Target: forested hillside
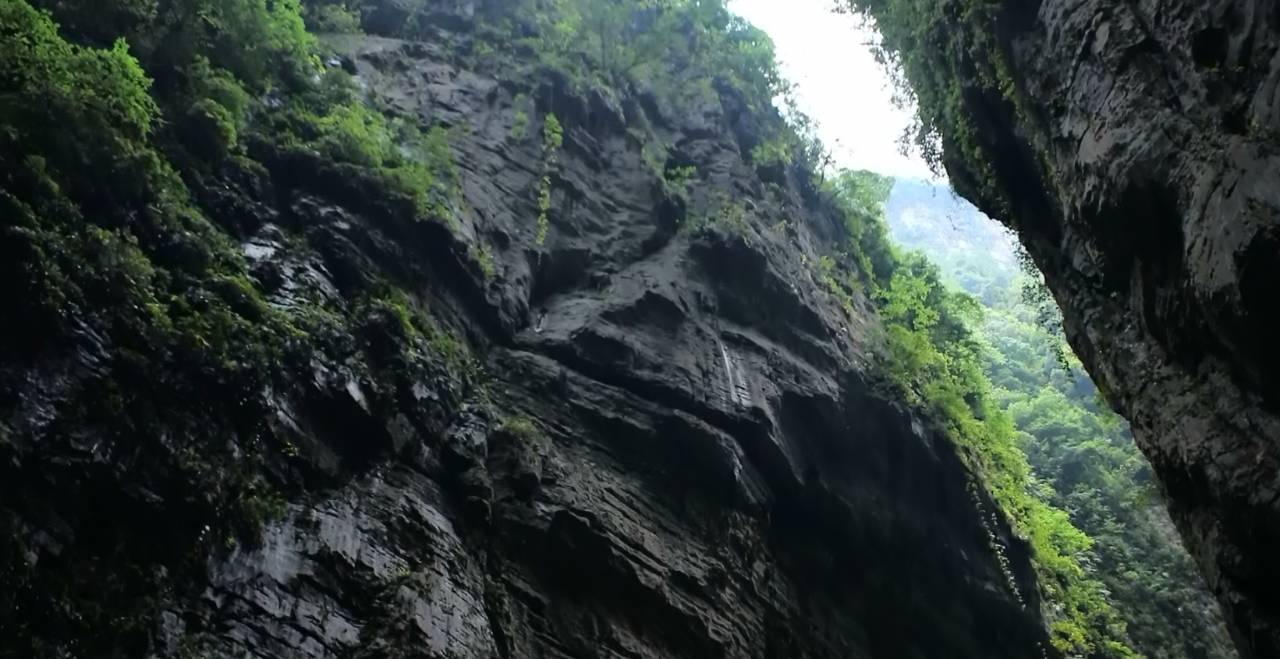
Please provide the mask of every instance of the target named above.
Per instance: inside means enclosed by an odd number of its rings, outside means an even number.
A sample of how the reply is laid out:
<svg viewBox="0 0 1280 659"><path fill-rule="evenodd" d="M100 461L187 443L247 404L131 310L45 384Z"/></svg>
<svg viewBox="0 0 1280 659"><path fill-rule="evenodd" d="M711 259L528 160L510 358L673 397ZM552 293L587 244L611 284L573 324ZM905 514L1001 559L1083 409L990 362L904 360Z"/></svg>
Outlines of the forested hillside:
<svg viewBox="0 0 1280 659"><path fill-rule="evenodd" d="M997 408L1007 411L1033 471L1042 499L1069 512L1071 519L1090 539L1085 568L1106 585L1138 651L1151 658L1236 657L1223 626L1219 610L1178 538L1164 508L1148 464L1135 445L1125 422L1106 407L1090 379L1064 345L1056 310L1044 298L1035 279L1020 267L1016 243L1007 231L941 184L898 178L886 203L886 216L894 242L923 253L939 266L944 282L979 299L983 306L979 329L983 367L991 383Z"/></svg>

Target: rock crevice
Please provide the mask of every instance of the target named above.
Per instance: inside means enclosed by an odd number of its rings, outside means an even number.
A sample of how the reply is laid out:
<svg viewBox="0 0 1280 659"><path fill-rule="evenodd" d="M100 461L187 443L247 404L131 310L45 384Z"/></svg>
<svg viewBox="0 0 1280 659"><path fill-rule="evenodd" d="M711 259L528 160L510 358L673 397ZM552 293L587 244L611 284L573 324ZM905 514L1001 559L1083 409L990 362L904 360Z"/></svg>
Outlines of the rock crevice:
<svg viewBox="0 0 1280 659"><path fill-rule="evenodd" d="M989 37L945 16L937 23L958 45L935 60L962 91L962 111L976 129L977 155L962 148L960 131L949 131L946 168L959 191L1016 231L1064 312L1068 340L1115 407L1132 422L1136 439L1161 479L1173 518L1226 612L1238 645L1248 657L1280 657L1280 610L1271 594L1280 584L1274 556L1280 555L1280 426L1272 292L1276 258L1275 226L1280 215L1277 82L1280 78L1280 26L1272 3L1147 1L1117 3L1045 0L1037 3L997 3ZM991 81L993 69L1007 76L1001 91Z"/></svg>

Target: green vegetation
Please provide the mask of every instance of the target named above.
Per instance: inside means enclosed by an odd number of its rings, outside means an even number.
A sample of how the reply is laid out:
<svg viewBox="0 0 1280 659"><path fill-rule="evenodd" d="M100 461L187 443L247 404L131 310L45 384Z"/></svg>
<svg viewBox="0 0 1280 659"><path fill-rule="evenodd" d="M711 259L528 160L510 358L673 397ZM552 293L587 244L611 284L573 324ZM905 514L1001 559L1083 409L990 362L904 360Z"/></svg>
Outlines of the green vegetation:
<svg viewBox="0 0 1280 659"><path fill-rule="evenodd" d="M282 112L273 113L270 119L276 140L287 147L314 151L335 162L349 163L368 170L384 180L395 191L411 199L418 214L454 226L454 213L463 204L460 178L449 147L450 132L438 125L425 132L401 118L389 118L371 107L361 99L350 75L338 69L329 69L315 87L294 94L288 107Z"/></svg>
<svg viewBox="0 0 1280 659"><path fill-rule="evenodd" d="M122 348L117 358L142 371L150 361L178 364L191 369L193 389L242 397L263 384L258 365L279 359L284 326L249 282L235 247L191 205L185 185L151 140L163 110L149 95L150 82L121 39L108 50L77 46L62 39L50 17L17 0L0 2L0 78L6 91L0 95L0 113L7 121L0 135L0 199L7 221L0 238L4 274L23 284L28 295L6 297L5 317L30 319L28 323L10 324L4 331L21 346L71 334L87 309L107 310L91 321ZM119 410L120 416L101 420L109 427L121 424L153 428L153 419L129 418L129 410ZM208 66L203 60L192 60L197 70Z"/></svg>
<svg viewBox="0 0 1280 659"><path fill-rule="evenodd" d="M1108 597L1107 588L1086 569L1093 541L1073 524L1068 513L1043 496L1041 483L1035 478L1012 418L1001 406L986 372L984 345L973 329L982 322L983 310L979 300L945 285L938 268L920 253L901 252L889 243L881 209L891 188L887 179L862 172L843 172L828 185L842 210L849 233L848 249L831 262L820 262L818 275L830 287L852 296L852 276L836 279L839 271L860 272L884 319L888 355L881 367L908 401L930 411L956 443L983 486L1008 517L1016 532L1030 542L1054 647L1063 654L1096 657L1136 657L1123 620Z"/></svg>
<svg viewBox="0 0 1280 659"><path fill-rule="evenodd" d="M458 382L475 382L479 371L464 342L436 325L393 284L360 277L345 285L355 308L340 309L301 299L288 306L269 303L237 243L257 219L204 205L213 186L226 198L240 193L227 181L260 191L255 201L271 203L271 159L291 153L361 171L390 198L405 198L419 213L447 219L462 201L445 129L421 130L368 108L345 73L321 70L317 41L306 32L298 0L186 0L174 3L0 0L0 238L0 277L24 294L0 296L0 317L24 321L0 323L0 359L11 382L56 379L64 389L41 404L50 424L42 429L0 427L6 464L23 466L25 445L40 445L41 455L84 454L85 440L103 455L128 456L138 486L161 492L125 502L108 469L88 480L72 467L51 466L50 482L74 485L69 492L24 491L34 501L114 496L107 505L137 506L137 518L168 527L165 543L141 545L156 536L124 524L81 536L63 555L65 569L51 570L20 556L19 530L6 527L0 544L8 602L40 629L6 629L33 656L56 656L39 639L58 639L88 657L133 655L153 632L154 595L199 586L206 553L257 542L261 526L284 512L285 487L266 462L301 459L298 446L268 427L272 392L289 392L309 363L339 359L354 369L376 368L388 383L414 382L436 362L459 375ZM39 365L80 362L93 365L64 374L29 370ZM344 28L330 11L307 16L334 29ZM18 398L4 396L5 418L14 418ZM0 493L12 497L19 480L6 477ZM384 405L395 393L372 392L371 403ZM79 503L61 512L81 515Z"/></svg>
<svg viewBox="0 0 1280 659"><path fill-rule="evenodd" d="M862 291L862 286L853 272L838 267L835 259L828 255L824 255L818 258L816 270L819 281L828 292L835 297L846 314L852 317L856 314L855 303L855 295Z"/></svg>
<svg viewBox="0 0 1280 659"><path fill-rule="evenodd" d="M307 2L304 16L306 25L309 30L316 33L360 33L360 17L358 11L341 2Z"/></svg>
<svg viewBox="0 0 1280 659"><path fill-rule="evenodd" d="M759 166L784 166L792 164L792 153L786 140L779 138L772 138L761 142L753 147L749 155L752 163Z"/></svg>
<svg viewBox="0 0 1280 659"><path fill-rule="evenodd" d="M477 264L486 280L492 280L496 275L497 271L492 252L487 245L481 245L478 247L473 245L468 248L468 257Z"/></svg>
<svg viewBox="0 0 1280 659"><path fill-rule="evenodd" d="M64 13L65 27L23 0L0 0L0 216L0 277L23 294L0 296L0 316L10 320L0 330L7 373L22 376L28 361L57 347L67 358L92 360L93 371L67 379L70 384L46 412L55 423L37 442L67 452L68 435L89 429L105 451L148 456L148 467L189 488L181 510L197 523L173 530L172 542L162 548L138 546L137 529L111 528L76 547L69 569L53 577L40 576L24 559L4 565L20 571L7 594L28 620L52 623L65 637L91 639L77 650L97 657L150 633L139 593L154 572L135 563L144 556L177 564L207 539L232 537L255 541L261 524L282 511L280 498L261 466L265 390L284 369L290 352L288 324L252 284L237 246L191 201L173 134L203 127L215 149L230 150L245 122L247 89L264 89L269 71L285 77L310 66L304 54L310 42L297 21L260 3L183 3L172 10L179 18L191 10L219 20L176 25L156 17L142 4L119 3L98 11ZM173 69L189 73L179 85Z"/></svg>
<svg viewBox="0 0 1280 659"><path fill-rule="evenodd" d="M809 171L808 163L825 163L826 154L809 119L795 107L788 86L778 71L771 42L767 35L731 12L723 0L642 0L638 2L618 2L614 0L510 0L500 20L478 25L476 44L484 44L485 63L514 70L549 69L564 77L571 89L585 96L588 90L602 90L608 98L623 89L649 89L658 99L658 107L683 107L728 96L762 121L761 144L749 146L747 151L760 156L756 163L801 164L800 171ZM650 140L640 140L646 161L657 175L663 175L666 146ZM775 108L775 99L782 99L782 113Z"/></svg>
<svg viewBox="0 0 1280 659"><path fill-rule="evenodd" d="M528 443L537 441L546 435L528 416L518 416L505 419L501 423L499 430L518 440Z"/></svg>
<svg viewBox="0 0 1280 659"><path fill-rule="evenodd" d="M497 49L536 51L538 60L534 65L548 66L567 75L576 88L585 89L593 86L623 88L634 82L652 83L669 98L684 97L704 91L715 78L738 90L752 109L768 114L773 98L785 92L785 85L777 70L771 43L766 35L729 11L722 0L644 0L630 3L607 0L511 0L510 15L532 29L533 36L520 35L511 40L513 24L491 25L488 41ZM513 56L511 60L528 67L530 63ZM637 30L638 21L646 26Z"/></svg>
<svg viewBox="0 0 1280 659"><path fill-rule="evenodd" d="M511 129L511 136L515 141L523 140L527 133L529 117L527 113L523 110L517 110L514 122Z"/></svg>
<svg viewBox="0 0 1280 659"><path fill-rule="evenodd" d="M381 199L403 200L410 216L453 224L466 205L446 127L423 128L370 107L347 72L322 67L312 31L358 30L359 4L314 1L303 14L298 0L185 0L181 2L48 0L62 26L24 0L0 0L0 215L0 277L26 293L0 297L0 317L26 320L0 325L7 360L19 362L55 341L104 358L97 375L58 410L61 425L99 429L105 441L160 459L191 492L182 514L211 524L211 537L253 541L261 524L285 509L278 485L265 481L262 463L272 451L296 459L299 450L262 427L271 415L264 392L286 390L292 370L308 372L317 351L327 351L400 382L415 382L435 361L467 383L482 375L465 342L433 320L421 301L378 273L359 273L343 284L350 309L305 302L289 308L268 303L235 242L242 228L200 206L193 191L218 172L268 179L269 157L324 164L369 178ZM1158 615L1144 602L1177 602L1176 584L1160 576L1159 529L1115 504L1127 483L1146 476L1113 425L1066 379L1024 395L1052 364L1039 358L1043 329L1020 312L986 317L1007 324L999 362L973 329L984 323L982 304L945 286L937 266L891 246L881 214L888 180L861 172L824 177L825 156L808 120L784 100L781 112L772 104L787 95L767 36L731 14L721 0L652 0L629 4L599 0L512 0L504 23L479 25L473 55L486 62L553 69L575 90L649 88L666 108L717 95L761 120L756 144L744 146L757 167L789 166L840 209L848 237L838 251L814 259L815 277L849 314L863 297L879 304L885 321L886 375L903 395L944 424L978 477L971 493L978 508L987 492L1032 546L1056 647L1079 656L1128 657L1139 626ZM97 603L85 614L67 597L24 594L35 610L66 619L70 637L101 635L104 628L141 638L150 633ZM554 175L566 133L560 117L548 110L542 118L535 243L544 246L550 232ZM751 230L747 208L723 192L706 194L694 231L715 227L746 238ZM675 194L692 197L693 166L667 166L668 145L641 140L641 156ZM940 125L964 124L953 97L922 97L921 143L935 143ZM98 583L92 564L83 576L105 603L115 594L143 592L150 585ZM517 95L511 139L525 140L534 104ZM489 246L476 242L467 253L487 279L497 274ZM501 427L518 438L543 436L531 419L514 418ZM122 532L105 538L103 554L114 560L132 550ZM173 562L199 556L203 534L173 548ZM87 656L109 656L113 638L83 649ZM36 584L56 595L83 584ZM1089 568L1094 556L1120 568L1105 572ZM881 5L909 15L906 0L885 0ZM124 573L151 574L150 566L130 563ZM1107 589L1126 606L1123 618L1108 599ZM886 39L916 39L905 30L887 32ZM1036 473L1062 474L1049 487ZM902 63L911 71L932 64L925 60ZM1141 543L1120 529L1141 527Z"/></svg>
<svg viewBox="0 0 1280 659"><path fill-rule="evenodd" d="M513 101L515 112L513 123L510 132L510 138L515 141L523 141L527 135L529 123L529 115L526 109L528 102L528 97L523 94L518 94Z"/></svg>
<svg viewBox="0 0 1280 659"><path fill-rule="evenodd" d="M439 326L420 304L401 289L388 282L381 282L373 287L366 297L355 308L352 316L359 325L360 334L372 343L371 347L385 358L381 361L412 361L413 354L428 354L440 358L451 373L466 381L474 381L480 376L478 363L466 344L453 334ZM387 336L394 338L393 342L382 341Z"/></svg>
<svg viewBox="0 0 1280 659"><path fill-rule="evenodd" d="M1039 278L1002 230L971 207L922 182L897 181L889 207L894 237L906 245L923 250L938 264L949 287L964 290L982 302L983 320L970 326L981 345L981 366L991 384L990 399L1008 416L1034 478L1036 496L1068 514L1072 524L1088 535L1088 550L1081 554L1086 574L1103 584L1135 648L1150 658L1235 657L1215 603L1205 588L1153 492L1153 476L1122 420L1100 403L1096 389L1066 348L1058 311Z"/></svg>
<svg viewBox="0 0 1280 659"><path fill-rule="evenodd" d="M715 194L710 201L710 206L705 213L696 216L688 222L688 229L695 233L705 232L713 228L718 228L746 240L750 240L750 227L746 208L742 201L735 199L730 199L728 195L720 191Z"/></svg>
<svg viewBox="0 0 1280 659"><path fill-rule="evenodd" d="M537 198L538 208L535 243L540 246L545 243L550 228L549 213L551 206L552 175L558 160L558 153L563 144L563 129L557 117L553 113L545 115L542 132L542 174L539 185Z"/></svg>
<svg viewBox="0 0 1280 659"><path fill-rule="evenodd" d="M940 270L921 255L900 252L888 239L881 208L893 182L871 174L847 172L828 180L822 171L827 161L807 118L795 111L765 35L731 15L721 2L653 0L637 6L591 0L516 1L513 14L533 28L506 43L490 39L494 52L524 47L538 53L535 66L549 67L564 75L573 90L615 89L637 84L654 91L665 106L716 96L741 105L763 122L747 152L753 165L807 173L813 187L840 207L849 240L836 251L813 260L815 279L851 314L856 300L867 296L880 306L885 322L886 357L882 369L902 394L941 421L962 451L986 491L1032 547L1053 644L1065 654L1101 657L1133 657L1132 640L1104 585L1089 568L1095 542L1075 525L1064 503L1045 495L1044 483L1035 476L1014 423L989 378L986 346L975 330L983 324L983 304L944 285ZM896 71L932 71L939 64L928 55L902 62L916 51L904 46L948 36L930 14L933 2L887 0L871 3L882 27L891 22L881 54ZM914 137L934 165L941 163L941 132L958 137L962 154L980 169L985 160L959 103L958 86L949 84L921 97L921 122ZM745 236L750 232L744 207L712 192L698 202L687 224L694 232L717 228ZM686 173L665 163L670 147L637 135L642 158L676 195L688 191ZM551 184L546 166L538 191L538 243L545 239ZM1000 58L991 55L990 79L1003 95L1016 94L1008 76L998 76ZM964 16L967 25L985 25L992 13L976 3ZM505 36L518 33L509 25L489 27ZM783 99L781 112L773 108L774 98ZM551 143L544 126L544 155ZM635 29L637 19L648 29Z"/></svg>
<svg viewBox="0 0 1280 659"><path fill-rule="evenodd" d="M963 163L967 183L994 203L1005 204L990 165L1001 155L982 143L964 100L982 94L1008 106L1012 116L1027 117L1025 97L1013 78L1003 45L999 41L997 20L1002 4L991 0L840 0L839 7L869 19L881 36L874 54L891 76L901 107L916 107L915 122L903 136L904 142L913 144L936 172L942 171L944 140L947 145L947 160ZM1037 165L1048 168L1043 155ZM952 177L962 175L957 169Z"/></svg>
<svg viewBox="0 0 1280 659"><path fill-rule="evenodd" d="M697 175L697 170L696 166L689 165L687 166L671 167L666 169L664 173L664 181L668 189L676 195L686 199L689 195L691 186Z"/></svg>

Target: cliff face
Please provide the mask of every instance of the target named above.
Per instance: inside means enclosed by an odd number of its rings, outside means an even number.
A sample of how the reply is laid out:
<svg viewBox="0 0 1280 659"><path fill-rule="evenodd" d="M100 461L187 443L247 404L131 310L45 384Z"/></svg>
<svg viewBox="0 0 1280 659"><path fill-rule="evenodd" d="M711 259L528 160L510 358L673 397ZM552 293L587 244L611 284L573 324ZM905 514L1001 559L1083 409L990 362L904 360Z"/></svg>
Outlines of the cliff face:
<svg viewBox="0 0 1280 659"><path fill-rule="evenodd" d="M223 402L220 389L184 389L178 361L124 374L120 354L145 354L154 346L118 346L119 327L98 322L112 310L81 309L73 332L4 353L0 466L4 599L0 614L6 656L604 657L1032 657L1046 648L1026 546L1015 539L943 436L875 386L868 365L876 319L864 300L851 316L815 283L811 263L842 228L788 171L771 171L767 183L743 158L754 142L753 118L727 90L681 107L661 107L645 92L575 91L553 72L504 77L462 63L469 15L449 10L417 24L431 38L342 37L330 66L348 68L372 98L426 126L447 126L458 186L451 224L421 220L358 170L307 151L254 140L247 155L188 181L203 213L237 243L252 285L275 311L309 319L310 331L289 337L283 359L248 365L260 384L245 398ZM556 154L545 237L539 235L539 186L548 159L537 128L552 111L563 126L563 147ZM651 141L673 145L667 164L697 167L688 198L673 194L643 152ZM107 434L94 424L94 398L153 414L155 424ZM214 505L229 498L258 523L241 529ZM406 17L390 4L373 21L389 36ZM251 498L246 484L279 490L280 496Z"/></svg>
<svg viewBox="0 0 1280 659"><path fill-rule="evenodd" d="M986 211L1015 229L1064 311L1069 340L1114 406L1130 419L1138 443L1160 478L1176 523L1222 605L1245 656L1280 657L1280 566L1280 428L1275 327L1280 219L1280 140L1280 9L1271 2L1109 2L1045 0L1033 3L1004 2L986 6L988 23L980 29L960 17L958 2L945 2L936 20L945 45L930 56L938 77L920 85L954 84L961 121L940 121L948 149L946 167L958 189Z"/></svg>

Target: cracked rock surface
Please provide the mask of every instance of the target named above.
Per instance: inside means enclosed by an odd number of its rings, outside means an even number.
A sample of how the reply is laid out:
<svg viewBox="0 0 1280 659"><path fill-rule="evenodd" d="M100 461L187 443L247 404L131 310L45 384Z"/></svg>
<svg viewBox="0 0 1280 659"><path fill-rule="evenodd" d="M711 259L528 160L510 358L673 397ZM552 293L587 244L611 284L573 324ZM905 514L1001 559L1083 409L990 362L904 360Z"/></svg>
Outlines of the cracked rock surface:
<svg viewBox="0 0 1280 659"><path fill-rule="evenodd" d="M810 263L843 228L790 171L763 178L743 157L755 139L744 105L727 91L699 104L662 111L643 92L578 94L550 72L515 81L470 68L453 57L456 20L441 20L435 39L413 43L388 36L332 40L369 95L399 114L449 128L462 194L456 225L408 220L366 180L317 156L251 145L264 170L249 182L227 173L206 191L243 231L241 251L272 305L283 310L316 303L355 311L349 291L373 275L393 283L444 332L459 337L475 360L461 366L440 337L417 340L391 313L370 309L360 335L315 334L313 350L266 392L269 413L254 426L271 451L260 467L289 487L255 542L206 537L163 516L186 491L149 468L177 445L166 436L151 453L77 453L40 426L17 426L0 468L3 528L13 531L32 579L112 573L91 531L126 510L146 520L145 540L164 547L180 529L205 548L183 588L139 585L141 641L106 654L164 657L533 657L1018 658L1049 656L1027 546L1010 532L946 438L873 376L878 326L870 303L856 299L852 315L816 283ZM540 118L553 111L564 126L546 242L537 241L537 187L543 161L538 137L513 134L518 109ZM673 197L641 152L645 140L660 140L699 172L688 200ZM709 211L717 190L745 204L742 227L692 229L685 218ZM74 369L65 381L31 389L23 409L63 415L55 389L82 386ZM35 629L50 656L80 656L72 640ZM7 374L5 383L60 374L41 362ZM493 253L492 277L465 254L479 244ZM129 503L128 509L80 505L109 496ZM173 560L142 561L160 581ZM44 485L18 490L14 474ZM29 592L23 606L49 605Z"/></svg>
<svg viewBox="0 0 1280 659"><path fill-rule="evenodd" d="M1016 231L1063 309L1069 341L1111 401L1131 422L1137 440L1159 477L1180 531L1225 610L1237 643L1247 657L1280 657L1280 453L1280 353L1273 335L1277 320L1276 285L1280 267L1280 8L1274 2L1149 0L1120 3L1086 0L1045 0L1033 3L997 2L994 27L979 35L949 18L941 19L958 46L945 54L987 163L979 163L951 148L946 165L959 191ZM986 83L1000 69L1021 101L1011 102ZM990 62L962 46L996 44Z"/></svg>

